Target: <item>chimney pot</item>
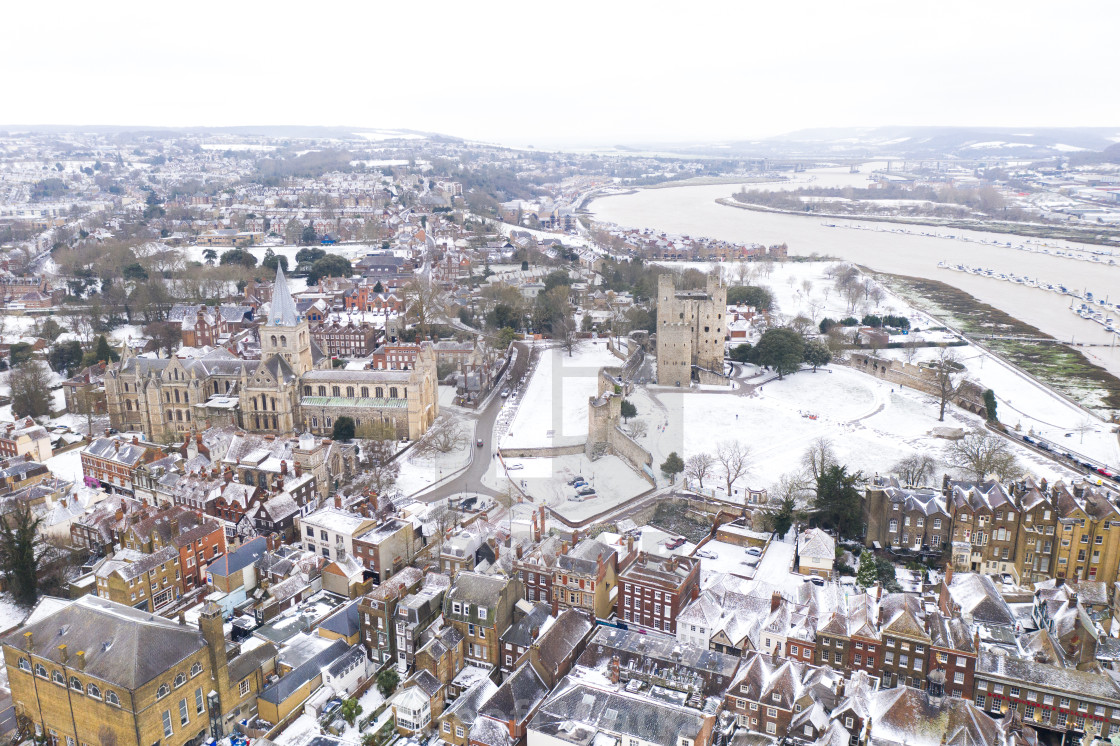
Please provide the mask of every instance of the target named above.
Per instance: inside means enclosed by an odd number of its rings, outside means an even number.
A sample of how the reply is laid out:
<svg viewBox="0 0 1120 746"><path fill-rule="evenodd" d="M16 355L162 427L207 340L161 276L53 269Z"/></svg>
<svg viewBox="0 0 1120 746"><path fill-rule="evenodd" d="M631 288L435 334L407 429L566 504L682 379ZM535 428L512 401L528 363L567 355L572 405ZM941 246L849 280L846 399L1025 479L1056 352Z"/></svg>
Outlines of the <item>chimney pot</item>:
<svg viewBox="0 0 1120 746"><path fill-rule="evenodd" d="M568 541L562 541L561 546L561 555L567 555L569 548Z"/></svg>
<svg viewBox="0 0 1120 746"><path fill-rule="evenodd" d="M782 600L782 595L777 591L772 592L771 607L771 611L772 613L778 610L781 604Z"/></svg>

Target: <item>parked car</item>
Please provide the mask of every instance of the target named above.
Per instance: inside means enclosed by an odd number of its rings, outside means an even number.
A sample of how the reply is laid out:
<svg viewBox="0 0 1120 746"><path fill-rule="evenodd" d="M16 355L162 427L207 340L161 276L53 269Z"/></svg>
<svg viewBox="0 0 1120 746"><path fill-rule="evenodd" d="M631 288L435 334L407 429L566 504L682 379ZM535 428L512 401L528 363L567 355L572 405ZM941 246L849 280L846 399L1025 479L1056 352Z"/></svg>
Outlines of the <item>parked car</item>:
<svg viewBox="0 0 1120 746"><path fill-rule="evenodd" d="M509 397L510 393L510 389L506 388L507 389L503 389L500 393L501 398L505 399Z"/></svg>
<svg viewBox="0 0 1120 746"><path fill-rule="evenodd" d="M577 494L584 495L589 495L595 493L595 489L592 487L586 485L577 489Z"/></svg>
<svg viewBox="0 0 1120 746"><path fill-rule="evenodd" d="M520 470L525 467L521 464L511 464L506 467L507 471L511 471Z"/></svg>
<svg viewBox="0 0 1120 746"><path fill-rule="evenodd" d="M684 545L687 541L682 537L668 541L667 541L665 545L667 549L676 549Z"/></svg>
<svg viewBox="0 0 1120 746"><path fill-rule="evenodd" d="M763 551L757 547L749 547L745 550L747 554L755 557L761 557Z"/></svg>
<svg viewBox="0 0 1120 746"><path fill-rule="evenodd" d="M483 439L479 438L477 439L476 440L476 447L482 448L483 444Z"/></svg>
<svg viewBox="0 0 1120 746"><path fill-rule="evenodd" d="M695 552L696 556L706 559L714 560L718 558L716 554L710 551L704 550L699 550Z"/></svg>
<svg viewBox="0 0 1120 746"><path fill-rule="evenodd" d="M574 478L568 481L569 485L575 486L579 483L586 483L583 477L577 474Z"/></svg>

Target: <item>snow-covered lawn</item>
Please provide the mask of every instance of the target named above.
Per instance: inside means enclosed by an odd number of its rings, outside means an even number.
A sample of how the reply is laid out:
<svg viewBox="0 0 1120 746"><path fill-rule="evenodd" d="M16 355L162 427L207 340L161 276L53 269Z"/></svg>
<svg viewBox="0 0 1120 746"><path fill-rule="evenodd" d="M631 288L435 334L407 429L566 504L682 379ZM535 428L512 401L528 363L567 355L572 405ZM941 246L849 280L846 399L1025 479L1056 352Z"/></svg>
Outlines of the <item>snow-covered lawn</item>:
<svg viewBox="0 0 1120 746"><path fill-rule="evenodd" d="M0 595L0 633L6 632L19 626L28 615L30 610L17 605L12 599L10 594L5 592Z"/></svg>
<svg viewBox="0 0 1120 746"><path fill-rule="evenodd" d="M902 389L863 373L838 366L814 372L807 370L765 384L752 397L730 393L707 393L658 390L637 392L632 398L639 411L639 418L649 421L649 433L640 441L653 455L656 468L673 450L684 458L703 452L715 456L720 443L738 440L750 448L750 471L734 485L733 500L742 501L744 488L770 488L785 474L800 471L802 455L818 437L830 440L840 461L852 471L860 470L867 476L888 470L901 458L917 453L932 455L944 465L948 441L930 434L935 427L970 429L982 425L982 419L954 407L947 409L945 422L938 422L935 398L910 389ZM1026 449L1013 446L1028 472L1052 481L1058 477L1070 478L1072 473ZM718 463L704 482L704 488L715 489L717 496L727 497Z"/></svg>
<svg viewBox="0 0 1120 746"><path fill-rule="evenodd" d="M55 476L61 479L74 481L80 483L83 477L82 467L80 457L82 448L75 448L46 460L45 464Z"/></svg>
<svg viewBox="0 0 1120 746"><path fill-rule="evenodd" d="M589 340L577 348L571 356L560 348L544 350L529 382L521 396L517 411L507 432L500 442L502 448L535 448L578 444L586 441L588 400L598 392L597 376L601 367L620 365L622 361L609 351L605 340Z"/></svg>

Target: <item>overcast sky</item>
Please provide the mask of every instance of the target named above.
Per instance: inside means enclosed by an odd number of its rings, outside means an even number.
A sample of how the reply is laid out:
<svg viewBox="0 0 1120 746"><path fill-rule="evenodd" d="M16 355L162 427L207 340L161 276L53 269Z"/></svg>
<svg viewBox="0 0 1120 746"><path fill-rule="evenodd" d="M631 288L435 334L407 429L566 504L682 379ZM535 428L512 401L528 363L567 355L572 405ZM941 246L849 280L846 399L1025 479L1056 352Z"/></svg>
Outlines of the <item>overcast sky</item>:
<svg viewBox="0 0 1120 746"><path fill-rule="evenodd" d="M0 124L234 125L255 124L345 125L426 130L499 143L542 146L758 138L808 127L902 125L1120 126L1117 82L1120 78L1120 3L1113 0L919 2L815 2L739 0L735 2L470 2L267 2L27 2L12 0L2 13L7 31L0 47Z"/></svg>

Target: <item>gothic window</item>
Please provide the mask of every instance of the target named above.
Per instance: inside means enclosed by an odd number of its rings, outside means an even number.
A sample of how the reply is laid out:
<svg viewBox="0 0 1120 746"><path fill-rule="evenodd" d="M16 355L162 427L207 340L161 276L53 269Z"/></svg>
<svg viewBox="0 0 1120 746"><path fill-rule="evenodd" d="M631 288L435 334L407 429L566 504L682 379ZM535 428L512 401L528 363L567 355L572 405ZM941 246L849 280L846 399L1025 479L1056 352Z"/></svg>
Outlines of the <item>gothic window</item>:
<svg viewBox="0 0 1120 746"><path fill-rule="evenodd" d="M287 342L286 337L287 336L283 335L280 338L282 348L283 347L287 347Z"/></svg>
<svg viewBox="0 0 1120 746"><path fill-rule="evenodd" d="M350 386L346 389L347 393L347 397L352 398L354 398L354 394L355 390L354 387Z"/></svg>
<svg viewBox="0 0 1120 746"><path fill-rule="evenodd" d="M112 691L108 691L106 695L106 701L110 704L120 706L120 702L118 696Z"/></svg>
<svg viewBox="0 0 1120 746"><path fill-rule="evenodd" d="M318 395L321 396L326 396L326 387L321 385L318 388Z"/></svg>
<svg viewBox="0 0 1120 746"><path fill-rule="evenodd" d="M337 397L341 396L340 395L340 387L336 386L332 386L332 396Z"/></svg>
<svg viewBox="0 0 1120 746"><path fill-rule="evenodd" d="M389 394L390 398L397 398L398 396L398 391L396 387L390 387Z"/></svg>
<svg viewBox="0 0 1120 746"><path fill-rule="evenodd" d="M126 410L128 411L132 411L132 404L131 400L127 400L126 403Z"/></svg>
<svg viewBox="0 0 1120 746"><path fill-rule="evenodd" d="M312 394L312 387L310 386L304 386L304 396L311 396Z"/></svg>
<svg viewBox="0 0 1120 746"><path fill-rule="evenodd" d="M81 692L85 689L84 688L80 680L76 677L70 677L70 688L76 691Z"/></svg>
<svg viewBox="0 0 1120 746"><path fill-rule="evenodd" d="M193 664L190 673L191 677L194 677L202 672L202 665L197 662Z"/></svg>
<svg viewBox="0 0 1120 746"><path fill-rule="evenodd" d="M362 387L361 390L361 397L364 398L368 398L369 396L369 391L368 387Z"/></svg>
<svg viewBox="0 0 1120 746"><path fill-rule="evenodd" d="M190 422L190 412L188 409L185 414L185 420L188 422Z"/></svg>
<svg viewBox="0 0 1120 746"><path fill-rule="evenodd" d="M382 387L376 387L375 392L376 399L377 398L384 398L384 391Z"/></svg>
<svg viewBox="0 0 1120 746"><path fill-rule="evenodd" d="M174 399L175 403L180 403L180 394L179 390L175 390L174 393Z"/></svg>
<svg viewBox="0 0 1120 746"><path fill-rule="evenodd" d="M273 347L277 346L277 336L272 334L271 339L271 343Z"/></svg>
<svg viewBox="0 0 1120 746"><path fill-rule="evenodd" d="M176 410L176 420L180 422L184 421L183 420L183 414L181 410Z"/></svg>
<svg viewBox="0 0 1120 746"><path fill-rule="evenodd" d="M173 416L171 410L167 409L169 410L166 410L166 419L168 422L173 421Z"/></svg>
<svg viewBox="0 0 1120 746"><path fill-rule="evenodd" d="M92 683L87 686L87 695L94 698L101 699L101 692L98 686Z"/></svg>
<svg viewBox="0 0 1120 746"><path fill-rule="evenodd" d="M190 402L189 397L189 392L185 391L183 393L183 397L184 403L188 403Z"/></svg>

